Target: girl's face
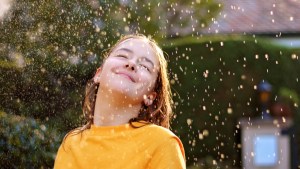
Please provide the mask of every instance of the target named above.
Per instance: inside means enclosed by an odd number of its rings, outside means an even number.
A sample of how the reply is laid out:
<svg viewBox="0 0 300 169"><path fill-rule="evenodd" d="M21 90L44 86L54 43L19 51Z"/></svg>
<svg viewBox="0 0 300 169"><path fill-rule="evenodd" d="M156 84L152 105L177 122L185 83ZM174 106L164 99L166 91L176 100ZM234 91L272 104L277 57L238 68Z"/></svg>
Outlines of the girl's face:
<svg viewBox="0 0 300 169"><path fill-rule="evenodd" d="M106 89L113 94L116 93L120 93L124 95L126 99L128 99L136 103L141 103L144 97L152 94L158 76L159 66L159 61L151 45L145 40L141 39L136 39L132 38L126 40L122 42L113 50L105 61L100 72L96 74L101 87Z"/></svg>

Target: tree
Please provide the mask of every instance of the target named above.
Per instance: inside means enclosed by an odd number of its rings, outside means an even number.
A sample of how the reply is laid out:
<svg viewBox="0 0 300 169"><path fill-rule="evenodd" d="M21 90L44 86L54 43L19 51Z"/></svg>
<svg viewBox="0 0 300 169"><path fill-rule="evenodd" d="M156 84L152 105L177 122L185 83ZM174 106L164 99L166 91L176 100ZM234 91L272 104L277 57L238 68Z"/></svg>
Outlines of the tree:
<svg viewBox="0 0 300 169"><path fill-rule="evenodd" d="M208 25L212 19L221 9L221 5L216 2L212 0L207 0L203 1L199 0L194 1L192 0L172 0L168 1L150 0L128 0L126 1L120 1L121 3L114 11L118 14L117 17L114 17L115 20L124 21L121 27L123 26L125 30L130 30L130 32L139 32L149 34L156 37L157 39L175 37L188 35L195 34Z"/></svg>

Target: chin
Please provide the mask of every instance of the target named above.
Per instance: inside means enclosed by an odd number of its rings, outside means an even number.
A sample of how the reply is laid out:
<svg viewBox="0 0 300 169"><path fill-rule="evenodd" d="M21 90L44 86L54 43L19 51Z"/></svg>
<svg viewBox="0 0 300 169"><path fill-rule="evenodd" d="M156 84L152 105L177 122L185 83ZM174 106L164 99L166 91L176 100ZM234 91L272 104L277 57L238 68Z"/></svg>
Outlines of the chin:
<svg viewBox="0 0 300 169"><path fill-rule="evenodd" d="M106 84L105 86L108 91L112 91L110 92L116 96L116 97L120 97L126 99L136 102L136 101L141 102L143 98L143 96L139 93L138 93L136 88L131 84L128 84L133 82L121 81L117 81L119 82L114 81L110 81L112 82Z"/></svg>

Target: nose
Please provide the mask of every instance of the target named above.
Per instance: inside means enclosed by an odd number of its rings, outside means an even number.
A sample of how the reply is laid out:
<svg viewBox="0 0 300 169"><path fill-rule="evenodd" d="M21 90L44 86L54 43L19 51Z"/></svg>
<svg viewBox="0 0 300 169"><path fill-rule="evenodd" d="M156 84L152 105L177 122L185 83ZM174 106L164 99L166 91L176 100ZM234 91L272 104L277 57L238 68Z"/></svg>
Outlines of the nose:
<svg viewBox="0 0 300 169"><path fill-rule="evenodd" d="M135 71L136 69L136 67L134 63L130 62L128 62L125 66L128 70Z"/></svg>

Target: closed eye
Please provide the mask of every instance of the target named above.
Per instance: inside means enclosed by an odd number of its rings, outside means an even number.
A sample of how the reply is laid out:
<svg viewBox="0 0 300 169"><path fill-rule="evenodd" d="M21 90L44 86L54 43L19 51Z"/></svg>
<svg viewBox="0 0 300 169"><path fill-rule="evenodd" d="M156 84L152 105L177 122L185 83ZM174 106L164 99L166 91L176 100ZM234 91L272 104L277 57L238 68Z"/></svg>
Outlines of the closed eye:
<svg viewBox="0 0 300 169"><path fill-rule="evenodd" d="M147 66L143 65L139 65L144 69L145 69L150 72L150 70Z"/></svg>
<svg viewBox="0 0 300 169"><path fill-rule="evenodd" d="M127 58L127 56L125 55L119 54L115 56L118 57Z"/></svg>

